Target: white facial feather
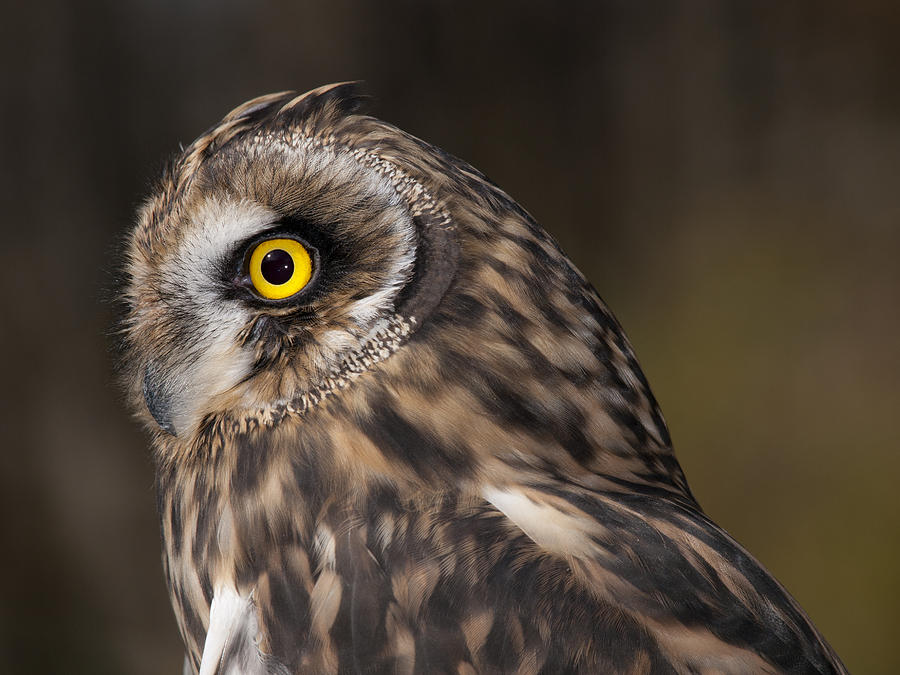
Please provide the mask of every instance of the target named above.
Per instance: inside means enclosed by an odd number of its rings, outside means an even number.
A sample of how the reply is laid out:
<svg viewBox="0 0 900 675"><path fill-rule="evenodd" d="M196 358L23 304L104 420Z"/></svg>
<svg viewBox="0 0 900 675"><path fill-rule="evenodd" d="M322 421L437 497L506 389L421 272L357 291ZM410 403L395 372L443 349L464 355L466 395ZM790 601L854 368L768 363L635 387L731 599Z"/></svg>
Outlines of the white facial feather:
<svg viewBox="0 0 900 675"><path fill-rule="evenodd" d="M218 278L218 267L238 243L263 231L277 222L278 216L273 212L258 204L245 200L233 202L208 199L200 205L192 219L191 227L182 228L185 234L178 244L177 251L164 265L162 271L170 292L176 297L184 297L190 304L191 309L199 313L198 318L220 319L223 311L231 309L231 305L222 305L216 282ZM245 317L247 312L232 312ZM218 324L210 322L211 327Z"/></svg>
<svg viewBox="0 0 900 675"><path fill-rule="evenodd" d="M174 254L161 266L162 292L164 297L176 298L181 308L190 314L191 326L190 345L179 345L188 355L171 375L170 387L172 392L171 421L177 434L194 427L205 412L204 404L235 386L247 376L253 363L253 352L239 345L239 334L253 315L239 303L221 301L220 272L222 261L231 255L236 244L263 231L278 219L272 211L249 201L223 202L210 199L203 203L193 216L192 227L188 227Z"/></svg>

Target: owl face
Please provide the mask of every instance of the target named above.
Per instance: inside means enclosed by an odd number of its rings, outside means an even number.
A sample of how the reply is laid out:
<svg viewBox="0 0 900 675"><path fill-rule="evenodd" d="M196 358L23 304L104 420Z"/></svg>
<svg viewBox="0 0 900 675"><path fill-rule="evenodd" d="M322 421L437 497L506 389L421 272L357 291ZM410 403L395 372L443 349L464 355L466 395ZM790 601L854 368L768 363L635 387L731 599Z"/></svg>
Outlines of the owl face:
<svg viewBox="0 0 900 675"><path fill-rule="evenodd" d="M155 424L178 437L195 430L203 418L219 410L252 409L293 398L337 373L344 359L360 350L394 314L399 294L413 278L419 242L404 183L336 141L325 143L291 135L290 130L253 119L253 105L232 114L228 131L241 124L256 127L234 139L218 139L215 153L190 152L173 168L162 191L145 205L129 253L131 271L129 343L142 345L142 357L132 360L133 389L138 389Z"/></svg>

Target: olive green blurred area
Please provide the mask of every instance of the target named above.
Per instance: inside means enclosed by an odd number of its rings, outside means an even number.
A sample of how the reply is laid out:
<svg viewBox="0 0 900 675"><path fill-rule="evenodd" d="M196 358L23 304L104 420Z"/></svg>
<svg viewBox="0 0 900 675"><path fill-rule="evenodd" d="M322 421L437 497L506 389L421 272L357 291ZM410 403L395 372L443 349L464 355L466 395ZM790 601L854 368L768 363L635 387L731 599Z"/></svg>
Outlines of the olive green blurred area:
<svg viewBox="0 0 900 675"><path fill-rule="evenodd" d="M900 6L893 2L739 2L727 1L551 3L332 0L324 3L115 0L87 3L48 0L6 7L0 31L0 171L3 388L0 464L0 672L180 673L182 652L161 573L151 461L142 433L121 405L112 353L117 256L139 200L166 157L244 100L266 92L363 79L373 113L471 162L503 187L553 233L606 299L627 330L670 425L678 455L700 504L780 578L855 673L900 673L900 430Z"/></svg>

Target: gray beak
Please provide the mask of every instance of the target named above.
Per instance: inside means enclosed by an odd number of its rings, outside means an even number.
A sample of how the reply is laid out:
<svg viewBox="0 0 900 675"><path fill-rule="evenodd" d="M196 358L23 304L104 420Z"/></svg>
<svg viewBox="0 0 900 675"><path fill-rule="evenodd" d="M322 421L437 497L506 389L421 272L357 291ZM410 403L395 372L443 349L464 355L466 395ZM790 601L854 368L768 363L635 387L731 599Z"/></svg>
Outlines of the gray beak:
<svg viewBox="0 0 900 675"><path fill-rule="evenodd" d="M143 381L142 391L148 409L154 419L162 429L172 435L177 435L172 419L173 397L166 386L164 380L159 376L155 365L151 362L146 365Z"/></svg>

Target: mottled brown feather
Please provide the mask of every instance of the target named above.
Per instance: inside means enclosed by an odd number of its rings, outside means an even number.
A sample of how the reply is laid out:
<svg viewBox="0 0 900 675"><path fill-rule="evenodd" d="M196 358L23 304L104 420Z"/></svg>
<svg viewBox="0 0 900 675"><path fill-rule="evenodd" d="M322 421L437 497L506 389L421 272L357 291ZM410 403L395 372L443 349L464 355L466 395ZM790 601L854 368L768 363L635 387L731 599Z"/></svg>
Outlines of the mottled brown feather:
<svg viewBox="0 0 900 675"><path fill-rule="evenodd" d="M260 97L236 109L178 156L142 209L131 240L125 370L131 404L150 431L154 448L166 577L192 671L199 670L215 589L227 586L251 601L258 625L258 673L543 673L846 672L840 661L790 596L754 559L701 512L675 459L665 422L622 329L584 277L526 212L475 169L382 121L358 113L359 98L351 84ZM240 294L225 277L207 284L248 241L226 241L245 216L299 229L325 252L315 289L275 306Z"/></svg>

